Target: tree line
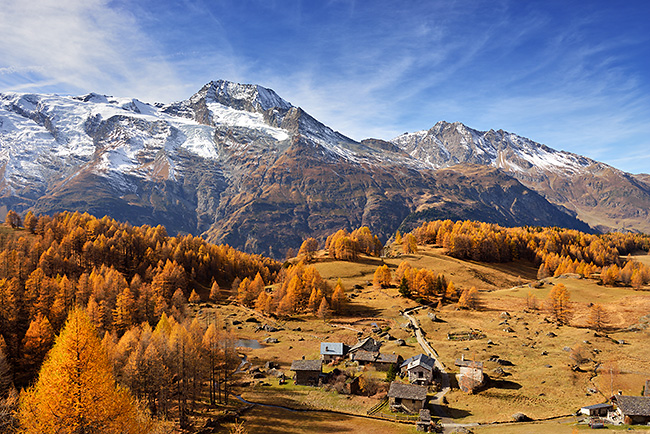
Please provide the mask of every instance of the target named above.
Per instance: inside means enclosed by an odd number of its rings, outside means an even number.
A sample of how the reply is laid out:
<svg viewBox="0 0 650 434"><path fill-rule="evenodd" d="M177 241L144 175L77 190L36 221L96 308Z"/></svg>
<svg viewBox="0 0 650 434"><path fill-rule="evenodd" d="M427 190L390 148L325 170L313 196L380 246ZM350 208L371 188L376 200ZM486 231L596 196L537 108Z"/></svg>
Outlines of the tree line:
<svg viewBox="0 0 650 434"><path fill-rule="evenodd" d="M438 220L424 223L411 232L419 244L435 244L443 247L448 255L461 259L485 262L509 262L519 259L524 259L539 264L539 278L570 273L576 273L588 277L594 273L601 273L604 283L609 284L621 283L638 287L650 282L650 268L637 262L627 260L626 256L639 251L649 252L650 248L650 236L636 233L624 233L590 234L571 229L531 227L506 228L496 224L467 221Z"/></svg>

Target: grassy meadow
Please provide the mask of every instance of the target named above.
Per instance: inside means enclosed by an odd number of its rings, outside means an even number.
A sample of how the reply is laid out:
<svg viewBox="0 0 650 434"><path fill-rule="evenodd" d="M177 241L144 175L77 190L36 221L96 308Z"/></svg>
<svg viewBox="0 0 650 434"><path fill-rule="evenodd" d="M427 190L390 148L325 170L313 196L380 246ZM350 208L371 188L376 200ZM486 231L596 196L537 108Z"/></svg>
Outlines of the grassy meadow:
<svg viewBox="0 0 650 434"><path fill-rule="evenodd" d="M286 321L265 319L251 311L231 305L197 308L196 315L207 322L217 314L225 319L238 338L263 341L270 336L279 341L256 349L239 348L254 368L273 360L290 377L289 366L294 359L318 359L321 341L355 343L359 335L369 336L374 322L396 339L405 339L407 346L397 346L396 340L385 340L382 352L399 354L406 358L422 352L411 333L402 327L406 322L399 311L418 304L400 296L396 288L378 289L371 285L375 269L386 262L394 271L403 259L413 266L443 273L460 290L474 286L479 289L481 307L476 311L459 310L454 303L439 309L427 308L416 313L422 329L449 372L456 373L455 360L462 356L484 362L484 371L489 377L486 387L476 394L467 394L454 387L447 397L447 412L456 423L477 423L510 422L514 413L521 412L534 419L566 418L537 423L485 425L471 428L476 433L570 433L575 427L576 417L568 417L582 406L602 402L613 392L638 395L646 379L650 378L650 351L648 330L626 331L650 311L650 293L629 288L609 288L587 279L549 278L539 289L531 285L537 269L530 263L488 264L463 261L444 256L439 248L426 247L417 254L385 259L363 257L359 263L335 261L321 255L314 264L323 277L333 285L341 278L350 301L343 315L324 321L311 315L301 315ZM243 416L250 432L408 432L415 432L413 426L321 412L301 412L255 407ZM287 384L281 386L275 378L257 380L242 378L236 391L249 401L301 409L315 408L362 415L380 399L380 395L368 397L338 395L335 391ZM551 322L544 307L550 289L561 282L570 290L573 315L569 325L560 327ZM587 328L590 303L602 303L607 315L607 329L599 333ZM471 341L449 341L447 333L480 329L487 337ZM284 329L274 332L255 331L259 324L245 321L254 316ZM526 300L529 292L535 295L539 309L527 309ZM339 369L361 372L363 368L341 364ZM386 374L370 370L367 374L382 379ZM440 320L433 322L429 316L433 311ZM578 365L575 360L576 354L586 361ZM496 359L507 360L508 366L497 364Z"/></svg>

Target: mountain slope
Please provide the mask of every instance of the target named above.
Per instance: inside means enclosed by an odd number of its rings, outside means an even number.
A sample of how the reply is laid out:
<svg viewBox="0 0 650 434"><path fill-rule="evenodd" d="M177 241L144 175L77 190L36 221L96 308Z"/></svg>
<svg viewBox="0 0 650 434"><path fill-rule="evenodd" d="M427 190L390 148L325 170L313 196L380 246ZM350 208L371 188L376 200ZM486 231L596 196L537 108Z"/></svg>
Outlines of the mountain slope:
<svg viewBox="0 0 650 434"><path fill-rule="evenodd" d="M471 129L460 123L438 122L431 130L404 134L391 141L409 155L432 168L441 168L459 164L480 164L502 169L525 185L541 194L554 204L566 208L580 219L601 231L620 230L633 230L650 232L650 188L642 176L633 176L605 164L575 154L555 150L522 137L501 130L482 132Z"/></svg>
<svg viewBox="0 0 650 434"><path fill-rule="evenodd" d="M204 233L212 242L225 242L247 251L282 256L289 247L296 248L307 235L322 238L341 227L352 229L365 224L385 239L401 225L408 227L426 216L469 218L515 225L557 225L587 230L586 225L501 171L486 167L459 165L444 171L431 162L400 141L365 140L361 143L345 137L264 87L218 81L209 83L187 100L165 105L144 103L136 99L116 98L92 94L79 97L9 93L0 95L0 207L47 213L63 210L86 211L101 217L106 214L136 224L165 224L170 232Z"/></svg>

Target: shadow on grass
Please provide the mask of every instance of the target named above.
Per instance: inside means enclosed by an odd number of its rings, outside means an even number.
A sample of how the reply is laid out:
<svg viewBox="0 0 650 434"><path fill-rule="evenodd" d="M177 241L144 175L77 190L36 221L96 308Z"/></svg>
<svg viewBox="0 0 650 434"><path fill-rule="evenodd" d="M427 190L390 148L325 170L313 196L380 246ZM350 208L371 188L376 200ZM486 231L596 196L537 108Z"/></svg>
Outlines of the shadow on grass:
<svg viewBox="0 0 650 434"><path fill-rule="evenodd" d="M447 406L448 407L444 407L444 410L451 419L458 419L467 417L472 415L471 411L466 410Z"/></svg>
<svg viewBox="0 0 650 434"><path fill-rule="evenodd" d="M496 389L500 389L517 390L523 388L520 384L512 381L500 379L498 380L494 379L490 379L487 383L486 387L482 390Z"/></svg>

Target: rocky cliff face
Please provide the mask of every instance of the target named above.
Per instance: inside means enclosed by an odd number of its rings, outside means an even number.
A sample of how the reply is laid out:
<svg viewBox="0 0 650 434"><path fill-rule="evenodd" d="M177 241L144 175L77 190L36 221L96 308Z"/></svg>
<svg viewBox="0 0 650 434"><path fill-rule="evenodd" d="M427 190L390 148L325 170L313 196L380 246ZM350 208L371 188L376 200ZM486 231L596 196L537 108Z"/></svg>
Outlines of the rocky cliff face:
<svg viewBox="0 0 650 434"><path fill-rule="evenodd" d="M426 218L474 219L510 225L556 225L587 230L587 226L572 215L554 195L586 195L594 189L570 191L571 176L585 176L584 167L608 167L577 156L566 157L563 171L539 170L540 155L555 155L556 151L503 132L478 133L459 124L438 124L431 131L404 135L391 142L373 139L357 142L338 133L264 87L219 81L208 83L188 100L166 105L151 105L135 100L89 94L81 97L25 94L0 94L0 208L47 213L63 210L76 210L102 216L106 214L136 224L164 224L170 232L203 234L212 241L227 243L247 251L282 256L289 247L296 248L306 236L324 237L335 230L366 225L385 239L399 227L409 228ZM628 176L632 195L649 186L643 179ZM547 182L549 191L534 188ZM599 174L591 184L605 178ZM526 168L517 172L512 167Z"/></svg>

